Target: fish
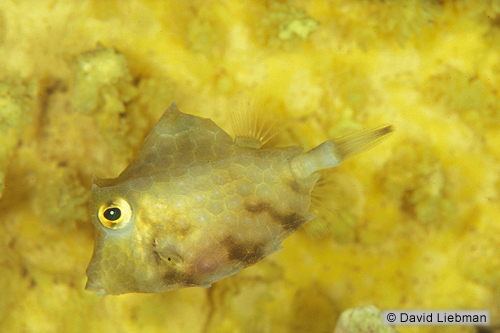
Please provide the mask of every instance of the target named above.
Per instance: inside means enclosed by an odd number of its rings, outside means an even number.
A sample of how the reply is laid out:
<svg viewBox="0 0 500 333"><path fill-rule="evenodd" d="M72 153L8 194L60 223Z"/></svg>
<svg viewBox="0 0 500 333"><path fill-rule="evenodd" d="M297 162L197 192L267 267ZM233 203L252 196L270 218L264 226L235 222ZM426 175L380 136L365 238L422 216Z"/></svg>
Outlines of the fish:
<svg viewBox="0 0 500 333"><path fill-rule="evenodd" d="M309 213L312 192L320 176L318 171L337 166L348 158L373 147L393 131L392 125L384 125L325 142L304 154L301 147L263 147L264 138L259 131L249 135L240 134L233 138L209 119L182 113L173 101L147 136L134 159L117 178L104 179L94 176L89 203L89 215L95 230L94 250L86 272L87 278L85 289L101 295L116 295L128 293L154 293L190 287L210 287L212 283L237 273L281 249L283 241L315 216Z"/></svg>

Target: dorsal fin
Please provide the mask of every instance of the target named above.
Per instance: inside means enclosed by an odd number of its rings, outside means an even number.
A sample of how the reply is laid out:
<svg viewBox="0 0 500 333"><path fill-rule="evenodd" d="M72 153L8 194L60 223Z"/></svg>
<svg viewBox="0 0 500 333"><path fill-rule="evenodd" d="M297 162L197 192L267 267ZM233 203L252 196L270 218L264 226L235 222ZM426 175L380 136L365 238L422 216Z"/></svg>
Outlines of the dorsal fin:
<svg viewBox="0 0 500 333"><path fill-rule="evenodd" d="M271 119L269 113L264 112L263 108L251 101L239 102L233 107L231 107L230 117L234 138L235 136L235 145L243 147L260 148L276 135L278 133L273 129L278 120L276 119Z"/></svg>
<svg viewBox="0 0 500 333"><path fill-rule="evenodd" d="M173 101L145 139L143 144L135 158L117 179L100 179L99 183L103 186L114 185L135 178L147 177L174 170L208 163L229 157L233 152L233 145L232 138L212 121L208 119L182 113Z"/></svg>

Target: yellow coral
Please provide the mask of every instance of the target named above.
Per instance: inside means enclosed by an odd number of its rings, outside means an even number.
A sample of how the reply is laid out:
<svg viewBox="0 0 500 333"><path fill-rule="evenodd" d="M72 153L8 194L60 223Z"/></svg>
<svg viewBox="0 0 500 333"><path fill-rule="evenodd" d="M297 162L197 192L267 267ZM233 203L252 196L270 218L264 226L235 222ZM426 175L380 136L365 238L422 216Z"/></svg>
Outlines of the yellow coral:
<svg viewBox="0 0 500 333"><path fill-rule="evenodd" d="M86 53L78 57L72 97L72 103L76 111L86 114L95 114L103 134L110 142L116 150L124 149L123 142L128 140L129 124L126 118L126 111L125 104L131 102L137 95L137 89L132 83L132 78L128 68L126 60L123 54L116 53L113 49L106 49L100 46L96 50Z"/></svg>
<svg viewBox="0 0 500 333"><path fill-rule="evenodd" d="M351 1L341 0L238 2L85 1L81 2L25 1L0 1L1 68L0 103L0 186L4 186L0 203L0 253L2 258L0 326L18 332L125 330L213 332L332 330L341 311L369 303L384 308L463 308L490 309L494 326L500 324L498 235L500 148L499 124L500 6L498 1ZM86 217L86 201L93 173L114 178L129 163L145 135L173 98L186 112L211 118L220 125L228 124L227 101L242 92L269 107L268 112L280 121L280 145L299 144L309 147L350 130L382 122L395 124L397 132L384 145L342 165L332 179L342 179L333 190L322 193L321 203L336 202L330 206L343 225L323 224L330 236L315 241L302 231L287 240L284 249L252 268L215 284L211 289L195 289L156 295L134 295L98 298L82 290L93 241L92 228ZM400 332L472 332L472 327L405 327Z"/></svg>
<svg viewBox="0 0 500 333"><path fill-rule="evenodd" d="M0 199L5 185L5 173L16 146L19 140L19 136L22 131L32 120L36 105L35 97L38 87L34 80L28 83L23 83L21 79L16 75L12 75L12 77L4 80L0 80L0 169Z"/></svg>
<svg viewBox="0 0 500 333"><path fill-rule="evenodd" d="M261 16L254 23L256 26L254 31L257 41L265 44L272 49L282 47L289 50L295 47L300 39L306 40L310 34L316 30L319 25L317 21L307 16L305 12L291 1L267 1L263 7L257 6L251 11L256 11L255 15Z"/></svg>

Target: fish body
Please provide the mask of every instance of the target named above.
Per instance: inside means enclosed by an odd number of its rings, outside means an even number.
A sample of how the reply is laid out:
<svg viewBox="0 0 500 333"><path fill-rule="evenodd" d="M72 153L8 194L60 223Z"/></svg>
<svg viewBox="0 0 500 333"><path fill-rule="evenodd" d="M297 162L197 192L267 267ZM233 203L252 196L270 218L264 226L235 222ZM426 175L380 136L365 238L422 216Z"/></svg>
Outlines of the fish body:
<svg viewBox="0 0 500 333"><path fill-rule="evenodd" d="M303 155L301 147L260 148L249 140L234 140L210 120L181 113L173 102L146 138L138 154L128 167L116 179L94 179L89 207L91 219L96 231L94 252L87 270L88 281L85 289L102 294L119 294L135 292L159 292L194 286L209 287L212 283L234 274L281 249L280 243L314 216L309 213L310 195L319 177L318 170L337 165L348 156L370 146L392 130L388 128L364 133L344 142L328 141Z"/></svg>

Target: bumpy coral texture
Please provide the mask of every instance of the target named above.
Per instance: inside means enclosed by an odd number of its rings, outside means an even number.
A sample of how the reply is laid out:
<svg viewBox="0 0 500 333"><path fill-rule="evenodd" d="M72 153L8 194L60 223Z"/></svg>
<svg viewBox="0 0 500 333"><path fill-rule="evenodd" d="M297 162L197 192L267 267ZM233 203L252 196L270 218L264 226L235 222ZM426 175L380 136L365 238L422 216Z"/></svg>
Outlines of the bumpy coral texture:
<svg viewBox="0 0 500 333"><path fill-rule="evenodd" d="M373 303L379 308L490 309L493 327L500 324L499 198L500 142L499 130L500 4L497 0L477 1L363 1L328 0L302 1L101 1L72 1L0 1L0 234L1 272L0 326L12 332L130 331L175 332L333 331L342 311ZM390 122L397 130L383 145L343 164L333 172L323 173L310 210L317 218L283 242L284 249L232 277L216 283L209 289L193 288L151 295L97 296L85 290L85 271L90 259L95 236L87 208L94 173L103 178L117 177L131 162L146 135L174 98L183 112L209 118L227 131L232 98L244 95L253 97L279 125L278 134L270 145L302 145L307 150L327 140L370 125ZM400 332L473 332L473 327L424 327L397 327Z"/></svg>

